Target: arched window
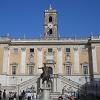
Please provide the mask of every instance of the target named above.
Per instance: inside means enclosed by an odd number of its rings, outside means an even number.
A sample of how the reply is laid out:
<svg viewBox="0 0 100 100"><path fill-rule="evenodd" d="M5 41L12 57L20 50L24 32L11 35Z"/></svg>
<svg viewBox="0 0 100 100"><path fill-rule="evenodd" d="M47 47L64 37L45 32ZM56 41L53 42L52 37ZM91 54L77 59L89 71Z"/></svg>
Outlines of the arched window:
<svg viewBox="0 0 100 100"><path fill-rule="evenodd" d="M52 29L49 30L49 35L53 34L52 33Z"/></svg>
<svg viewBox="0 0 100 100"><path fill-rule="evenodd" d="M49 20L49 22L52 22L52 17L50 15Z"/></svg>
<svg viewBox="0 0 100 100"><path fill-rule="evenodd" d="M48 72L49 74L53 74L53 70L52 67L48 67Z"/></svg>

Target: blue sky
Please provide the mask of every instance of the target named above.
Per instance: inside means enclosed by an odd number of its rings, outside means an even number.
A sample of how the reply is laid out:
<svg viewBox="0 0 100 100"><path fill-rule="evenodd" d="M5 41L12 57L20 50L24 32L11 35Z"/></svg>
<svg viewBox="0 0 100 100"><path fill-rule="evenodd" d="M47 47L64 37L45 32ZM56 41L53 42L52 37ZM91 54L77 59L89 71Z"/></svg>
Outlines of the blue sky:
<svg viewBox="0 0 100 100"><path fill-rule="evenodd" d="M100 35L100 0L0 0L0 36L4 36L8 33L9 33L11 37L23 37L24 35L25 34L27 38L31 38L40 37L41 34L43 34L44 28L43 29L44 19L44 10L48 8L50 4L51 4L53 8L57 10L58 14L58 34L63 37L72 37L77 36L75 37L82 36L90 36L91 32L95 35Z"/></svg>

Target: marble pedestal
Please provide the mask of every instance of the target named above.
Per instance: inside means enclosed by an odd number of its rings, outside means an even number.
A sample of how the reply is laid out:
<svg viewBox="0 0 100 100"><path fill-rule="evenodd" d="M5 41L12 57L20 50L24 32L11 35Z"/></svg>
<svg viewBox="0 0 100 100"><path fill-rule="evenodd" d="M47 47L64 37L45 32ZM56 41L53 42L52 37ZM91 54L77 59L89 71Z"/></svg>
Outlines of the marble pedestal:
<svg viewBox="0 0 100 100"><path fill-rule="evenodd" d="M45 82L44 81L43 87L41 89L41 93L40 100L50 100L50 87L47 86L49 85Z"/></svg>

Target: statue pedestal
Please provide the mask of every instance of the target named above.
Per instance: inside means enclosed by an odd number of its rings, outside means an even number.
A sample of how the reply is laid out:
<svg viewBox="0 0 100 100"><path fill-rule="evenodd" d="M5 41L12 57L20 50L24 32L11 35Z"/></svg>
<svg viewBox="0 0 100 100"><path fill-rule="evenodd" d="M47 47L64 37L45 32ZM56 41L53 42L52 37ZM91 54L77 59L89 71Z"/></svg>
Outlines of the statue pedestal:
<svg viewBox="0 0 100 100"><path fill-rule="evenodd" d="M40 100L50 100L50 87L47 86L49 85L45 82L44 81L43 87L41 89L41 93Z"/></svg>

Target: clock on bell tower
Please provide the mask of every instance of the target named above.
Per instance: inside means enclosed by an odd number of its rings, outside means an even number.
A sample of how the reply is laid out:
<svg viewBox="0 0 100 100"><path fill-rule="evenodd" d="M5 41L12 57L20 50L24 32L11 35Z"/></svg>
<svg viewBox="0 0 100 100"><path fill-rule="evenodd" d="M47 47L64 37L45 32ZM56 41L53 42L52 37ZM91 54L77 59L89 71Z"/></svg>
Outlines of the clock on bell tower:
<svg viewBox="0 0 100 100"><path fill-rule="evenodd" d="M53 9L52 10L51 4L49 8L50 9L45 10L44 15L44 38L47 39L57 39L58 38L57 31L57 11Z"/></svg>

